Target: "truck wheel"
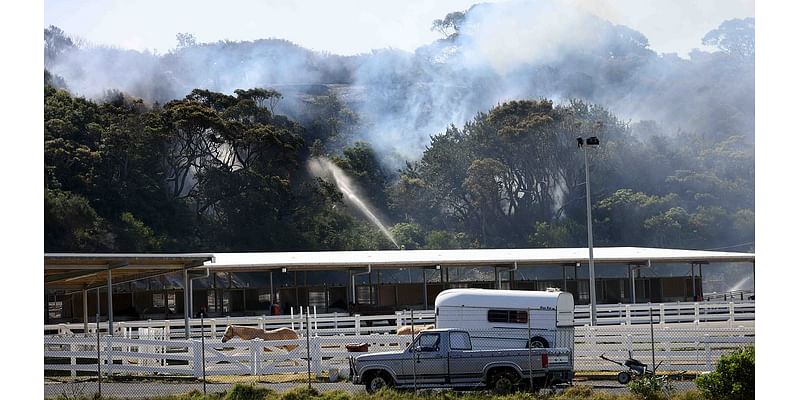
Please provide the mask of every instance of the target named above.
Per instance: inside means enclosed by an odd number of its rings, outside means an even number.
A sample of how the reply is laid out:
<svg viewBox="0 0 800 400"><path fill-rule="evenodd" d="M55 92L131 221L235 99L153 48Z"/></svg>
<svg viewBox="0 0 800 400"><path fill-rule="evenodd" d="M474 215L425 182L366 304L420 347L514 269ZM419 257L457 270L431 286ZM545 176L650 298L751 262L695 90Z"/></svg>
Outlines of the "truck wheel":
<svg viewBox="0 0 800 400"><path fill-rule="evenodd" d="M510 393L516 389L519 382L519 376L515 373L508 371L498 371L492 375L490 383L490 387L497 393L501 394L505 394Z"/></svg>
<svg viewBox="0 0 800 400"><path fill-rule="evenodd" d="M541 337L537 336L531 338L528 344L529 348L549 348L549 342L545 339Z"/></svg>
<svg viewBox="0 0 800 400"><path fill-rule="evenodd" d="M365 385L367 392L371 394L376 392L384 387L392 387L393 383L390 377L386 374L382 372L378 372L370 375L371 376L365 380Z"/></svg>

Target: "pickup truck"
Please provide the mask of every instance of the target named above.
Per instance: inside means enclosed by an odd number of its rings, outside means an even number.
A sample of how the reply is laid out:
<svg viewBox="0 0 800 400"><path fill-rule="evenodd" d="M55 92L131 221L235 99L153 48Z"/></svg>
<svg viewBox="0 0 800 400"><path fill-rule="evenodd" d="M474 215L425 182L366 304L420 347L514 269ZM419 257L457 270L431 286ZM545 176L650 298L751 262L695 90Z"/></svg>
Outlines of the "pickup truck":
<svg viewBox="0 0 800 400"><path fill-rule="evenodd" d="M533 389L549 386L559 383L571 383L574 374L568 349L548 348L503 349L491 350L473 350L470 335L467 331L452 328L427 330L419 334L411 344L403 351L373 353L350 357L350 379L355 384L364 384L368 392L372 393L383 387L408 388L438 388L471 389L488 388L501 393L506 393L533 383ZM559 361L554 363L550 359Z"/></svg>

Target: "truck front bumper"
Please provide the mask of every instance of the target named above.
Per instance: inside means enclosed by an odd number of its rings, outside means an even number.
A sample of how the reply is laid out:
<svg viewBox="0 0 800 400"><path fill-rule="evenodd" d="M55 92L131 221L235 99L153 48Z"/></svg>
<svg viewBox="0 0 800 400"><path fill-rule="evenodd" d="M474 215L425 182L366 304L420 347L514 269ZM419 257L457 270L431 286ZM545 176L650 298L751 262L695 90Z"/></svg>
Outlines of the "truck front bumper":
<svg viewBox="0 0 800 400"><path fill-rule="evenodd" d="M352 382L354 384L359 384L361 383L361 379L359 375L356 372L355 358L351 355L348 359L349 363L349 373L348 380Z"/></svg>

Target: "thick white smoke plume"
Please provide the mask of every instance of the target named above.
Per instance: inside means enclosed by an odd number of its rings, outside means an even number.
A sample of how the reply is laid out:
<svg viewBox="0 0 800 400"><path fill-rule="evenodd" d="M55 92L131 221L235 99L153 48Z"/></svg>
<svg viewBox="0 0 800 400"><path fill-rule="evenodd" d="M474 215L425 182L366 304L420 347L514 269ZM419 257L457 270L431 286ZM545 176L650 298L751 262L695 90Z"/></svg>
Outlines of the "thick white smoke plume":
<svg viewBox="0 0 800 400"><path fill-rule="evenodd" d="M183 97L196 87L229 93L238 88L273 87L286 96L277 111L292 116L301 115L310 97L335 93L358 114L361 122L352 139L369 141L389 167L398 167L403 161L418 159L433 136L452 124L458 126L501 102L513 99L546 97L560 103L574 97L605 106L623 120L656 120L664 131L695 130L710 134L741 134L752 139L754 132L754 63L750 54L737 58L723 52L692 52L689 59L652 52L644 35L627 27L613 24L567 2L551 0L522 0L493 4L482 4L471 7L443 39L417 49L414 53L392 50L377 50L369 54L348 57L316 53L282 40L263 40L252 42L224 42L185 46L163 55L100 48L72 48L47 61L49 71L64 78L71 92L97 99L108 89L117 89L146 100L162 102Z"/></svg>

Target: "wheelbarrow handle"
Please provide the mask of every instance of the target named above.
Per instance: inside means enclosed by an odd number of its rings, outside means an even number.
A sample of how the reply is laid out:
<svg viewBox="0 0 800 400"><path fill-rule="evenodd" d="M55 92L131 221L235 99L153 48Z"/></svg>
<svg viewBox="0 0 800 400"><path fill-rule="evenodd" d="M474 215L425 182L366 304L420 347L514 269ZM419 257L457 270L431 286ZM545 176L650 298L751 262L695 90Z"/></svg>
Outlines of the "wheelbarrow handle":
<svg viewBox="0 0 800 400"><path fill-rule="evenodd" d="M605 360L616 364L622 366L624 366L624 364L620 362L610 359L604 356L604 354L601 354L600 358L604 359Z"/></svg>

